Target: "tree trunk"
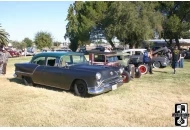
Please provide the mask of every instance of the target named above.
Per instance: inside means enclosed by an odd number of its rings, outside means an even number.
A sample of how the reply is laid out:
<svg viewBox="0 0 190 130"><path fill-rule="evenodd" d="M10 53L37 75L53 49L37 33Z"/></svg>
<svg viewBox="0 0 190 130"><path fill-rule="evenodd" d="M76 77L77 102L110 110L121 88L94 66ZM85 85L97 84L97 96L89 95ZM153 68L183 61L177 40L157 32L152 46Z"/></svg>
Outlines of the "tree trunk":
<svg viewBox="0 0 190 130"><path fill-rule="evenodd" d="M179 39L176 35L175 40L176 44L178 47L179 50L180 48Z"/></svg>
<svg viewBox="0 0 190 130"><path fill-rule="evenodd" d="M109 37L108 41L112 47L113 48L115 48L114 42L113 44L111 37L110 39Z"/></svg>
<svg viewBox="0 0 190 130"><path fill-rule="evenodd" d="M129 47L130 49L134 49L136 44L134 43L129 43Z"/></svg>

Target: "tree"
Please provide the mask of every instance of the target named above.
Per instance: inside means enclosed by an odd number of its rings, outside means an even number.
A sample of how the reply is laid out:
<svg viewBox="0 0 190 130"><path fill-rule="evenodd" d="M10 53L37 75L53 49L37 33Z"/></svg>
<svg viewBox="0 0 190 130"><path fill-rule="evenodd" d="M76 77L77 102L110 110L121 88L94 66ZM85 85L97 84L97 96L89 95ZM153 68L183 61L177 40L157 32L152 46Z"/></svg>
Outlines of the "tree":
<svg viewBox="0 0 190 130"><path fill-rule="evenodd" d="M26 38L22 41L26 43L26 47L31 47L33 45L33 41L31 39L27 38Z"/></svg>
<svg viewBox="0 0 190 130"><path fill-rule="evenodd" d="M1 29L2 26L0 24L0 40L0 44L7 45L8 45L9 41L9 37L8 39L9 35L7 32L6 33L4 29Z"/></svg>
<svg viewBox="0 0 190 130"><path fill-rule="evenodd" d="M57 47L61 45L63 43L56 41L54 43L53 41L53 46L57 46Z"/></svg>
<svg viewBox="0 0 190 130"><path fill-rule="evenodd" d="M66 36L69 38L73 47L78 47L79 43L81 44L88 43L90 36L95 32L102 30L111 46L114 47L112 40L115 36L122 42L126 44L130 44L130 46L138 46L140 43L142 41L153 37L155 31L160 32L162 29L161 23L162 23L162 14L154 9L157 7L157 2L129 2L113 1L109 2L99 1L94 1L78 2L78 1L69 7L67 19L68 20Z"/></svg>
<svg viewBox="0 0 190 130"><path fill-rule="evenodd" d="M75 51L78 47L80 45L85 45L90 43L90 32L91 32L93 28L98 26L103 16L103 10L105 10L106 4L105 2L85 1L87 2L77 1L72 5L70 5L68 12L67 18L68 22L65 36L70 39L71 43L70 46L73 51Z"/></svg>
<svg viewBox="0 0 190 130"><path fill-rule="evenodd" d="M21 50L25 48L26 48L26 43L22 41L23 42L13 41L12 40L12 45L14 48L21 49Z"/></svg>
<svg viewBox="0 0 190 130"><path fill-rule="evenodd" d="M179 48L180 48L179 43L179 38L183 37L184 33L187 33L190 29L190 2L188 1L169 1L171 2L160 1L159 3L158 10L165 16L164 18L163 27L164 29L162 33L163 35L163 37L168 44L171 45L172 43L172 41L174 38L178 47ZM166 40L169 39L169 41Z"/></svg>
<svg viewBox="0 0 190 130"><path fill-rule="evenodd" d="M52 45L53 39L51 34L50 33L41 31L42 32L38 32L35 36L35 43L37 47L37 48L41 49L45 47L46 47L50 48Z"/></svg>
<svg viewBox="0 0 190 130"><path fill-rule="evenodd" d="M66 27L66 33L64 37L67 38L69 38L70 42L71 42L69 46L69 47L72 51L76 51L78 47L78 39L77 28L77 24L78 26L77 20L75 15L74 6L71 4L68 10L68 14L66 20L68 20L68 23Z"/></svg>
<svg viewBox="0 0 190 130"><path fill-rule="evenodd" d="M162 25L162 15L158 12L155 10L157 3L155 2L140 2L142 1L134 2L127 2L129 1L122 2L124 1L120 2L116 1L118 2L112 2L109 7L107 12L107 16L105 18L104 23L106 36L109 42L111 42L111 39L115 36L122 42L126 43L124 44L129 44L130 48L137 47L142 43L142 41L149 39L154 37L154 32L155 30L159 32L162 30L161 23Z"/></svg>

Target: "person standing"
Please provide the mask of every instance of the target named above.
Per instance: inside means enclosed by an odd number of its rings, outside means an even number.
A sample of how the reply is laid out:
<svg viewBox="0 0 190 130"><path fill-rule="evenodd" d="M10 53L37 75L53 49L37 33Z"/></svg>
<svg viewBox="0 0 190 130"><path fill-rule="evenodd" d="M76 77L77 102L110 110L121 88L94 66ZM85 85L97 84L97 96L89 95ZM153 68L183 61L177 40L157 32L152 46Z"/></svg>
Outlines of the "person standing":
<svg viewBox="0 0 190 130"><path fill-rule="evenodd" d="M3 68L3 53L2 46L0 46L0 76L2 74Z"/></svg>
<svg viewBox="0 0 190 130"><path fill-rule="evenodd" d="M184 59L186 55L184 51L182 50L181 49L181 54L179 64L179 68L183 68L184 66Z"/></svg>
<svg viewBox="0 0 190 130"><path fill-rule="evenodd" d="M180 60L181 55L179 49L178 50L177 45L175 45L173 50L172 51L172 67L174 70L174 74L176 74L176 69Z"/></svg>
<svg viewBox="0 0 190 130"><path fill-rule="evenodd" d="M152 69L152 51L150 49L146 49L148 50L144 52L143 59L144 64L147 64L148 65L148 69L150 74L153 74Z"/></svg>
<svg viewBox="0 0 190 130"><path fill-rule="evenodd" d="M6 69L8 61L8 58L11 57L10 53L6 51L4 47L3 47L2 51L3 49L3 65L2 74L6 75L4 74L6 74Z"/></svg>

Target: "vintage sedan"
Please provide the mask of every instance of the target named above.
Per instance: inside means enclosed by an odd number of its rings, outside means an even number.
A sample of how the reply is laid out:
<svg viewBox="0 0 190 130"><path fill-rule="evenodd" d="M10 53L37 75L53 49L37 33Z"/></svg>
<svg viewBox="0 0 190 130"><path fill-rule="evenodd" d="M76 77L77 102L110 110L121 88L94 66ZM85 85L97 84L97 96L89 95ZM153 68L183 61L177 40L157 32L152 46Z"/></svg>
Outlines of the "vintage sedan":
<svg viewBox="0 0 190 130"><path fill-rule="evenodd" d="M36 54L29 63L16 63L15 66L15 72L14 76L17 78L22 79L26 85L40 84L43 85L59 88L66 90L74 90L75 94L79 96L84 97L88 95L89 94L99 94L113 90L122 85L122 79L120 76L120 74L110 67L91 65L89 65L89 64L84 55L85 54L73 52L47 52L43 53ZM119 73L122 73L122 69L121 72Z"/></svg>

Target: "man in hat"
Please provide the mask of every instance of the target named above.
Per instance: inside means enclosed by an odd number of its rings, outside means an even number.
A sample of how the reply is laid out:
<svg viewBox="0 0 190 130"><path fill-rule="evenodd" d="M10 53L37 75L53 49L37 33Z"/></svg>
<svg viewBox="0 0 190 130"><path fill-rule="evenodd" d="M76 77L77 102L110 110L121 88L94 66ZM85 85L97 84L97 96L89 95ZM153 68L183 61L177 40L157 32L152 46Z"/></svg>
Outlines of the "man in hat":
<svg viewBox="0 0 190 130"><path fill-rule="evenodd" d="M6 74L6 69L8 61L9 56L10 58L10 53L6 51L4 47L2 48L3 52L3 65L2 74L6 75L4 74Z"/></svg>

